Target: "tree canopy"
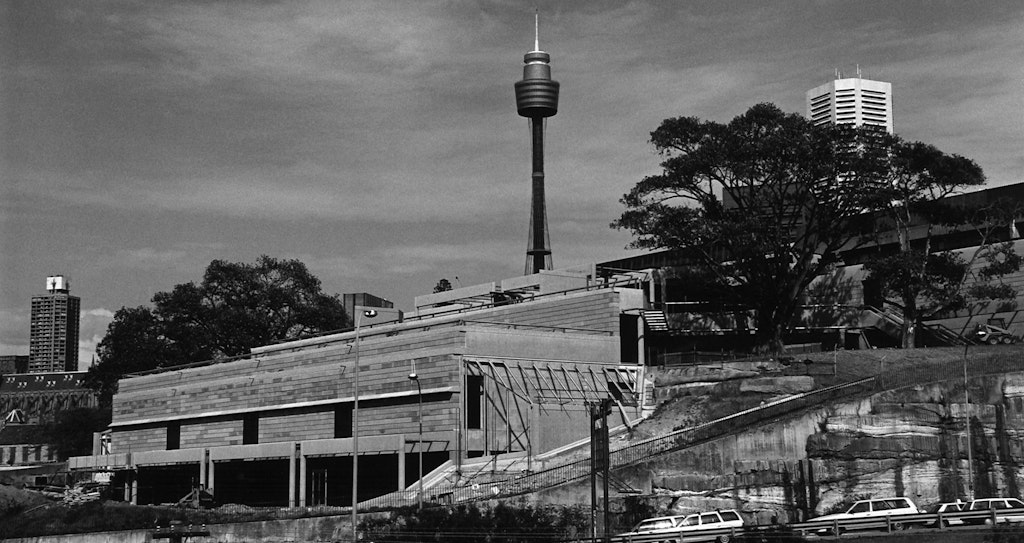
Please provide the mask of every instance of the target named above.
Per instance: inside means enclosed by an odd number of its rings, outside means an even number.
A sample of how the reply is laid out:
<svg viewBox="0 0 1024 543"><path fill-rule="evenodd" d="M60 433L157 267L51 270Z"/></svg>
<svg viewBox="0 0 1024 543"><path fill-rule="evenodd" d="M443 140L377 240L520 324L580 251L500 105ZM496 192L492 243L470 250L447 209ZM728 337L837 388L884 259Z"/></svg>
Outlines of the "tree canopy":
<svg viewBox="0 0 1024 543"><path fill-rule="evenodd" d="M755 339L759 350L777 352L783 349L782 337L798 309L799 299L810 282L837 261L839 249L857 240L860 233L850 222L870 204L865 188L877 177L879 148L872 143L877 133L868 129L816 126L802 116L784 113L772 104L758 104L726 124L686 117L666 119L651 135L651 142L663 158L662 173L646 177L621 199L627 209L611 226L634 232L633 248L684 250L693 259L693 266L702 270L720 299L754 309L757 328Z"/></svg>
<svg viewBox="0 0 1024 543"><path fill-rule="evenodd" d="M200 361L226 358L246 354L254 347L348 327L351 323L338 296L323 294L319 280L299 260L281 260L262 255L255 264L234 263L214 259L208 266L200 284L192 282L176 285L170 292L157 292L152 299L153 307L120 308L116 313L97 349L98 363L88 370L87 384L100 392L101 402L108 404L117 387L117 380L125 374Z"/></svg>
<svg viewBox="0 0 1024 543"><path fill-rule="evenodd" d="M948 197L985 183L984 171L973 160L954 154L948 155L933 146L918 142L906 142L894 136L885 136L884 145L888 152L878 187L872 192L873 206L880 213L876 228L882 236L894 231L896 239L895 250L886 248L891 245L879 240L879 251L865 265L871 279L878 281L887 297L898 299L902 319L901 342L905 349L916 346L916 331L922 321L939 313L964 307L968 295L998 298L1013 297L1016 293L1004 284L992 284L991 280L1020 269L1020 258L1007 240L1012 222L1022 213L1020 202L951 203ZM965 254L951 251L935 251L932 245L933 235L937 233L964 232L972 236L977 248ZM975 284L965 289L971 276L970 271L981 260Z"/></svg>

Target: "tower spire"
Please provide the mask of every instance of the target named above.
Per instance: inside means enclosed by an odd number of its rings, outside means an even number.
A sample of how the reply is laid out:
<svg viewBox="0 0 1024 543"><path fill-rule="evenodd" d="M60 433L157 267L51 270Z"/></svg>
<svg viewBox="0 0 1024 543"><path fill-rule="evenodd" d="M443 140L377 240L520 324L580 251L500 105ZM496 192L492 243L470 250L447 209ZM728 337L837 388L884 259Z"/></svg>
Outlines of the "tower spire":
<svg viewBox="0 0 1024 543"><path fill-rule="evenodd" d="M539 44L539 10L535 7L535 42L534 51L540 51Z"/></svg>
<svg viewBox="0 0 1024 543"><path fill-rule="evenodd" d="M543 158L543 142L545 118L554 116L557 112L559 83L551 79L550 66L550 55L539 48L539 14L535 12L535 49L524 55L523 79L515 83L515 90L518 114L529 119L532 136L532 177L530 232L528 242L525 274L533 274L543 270L549 270L553 267L547 226Z"/></svg>

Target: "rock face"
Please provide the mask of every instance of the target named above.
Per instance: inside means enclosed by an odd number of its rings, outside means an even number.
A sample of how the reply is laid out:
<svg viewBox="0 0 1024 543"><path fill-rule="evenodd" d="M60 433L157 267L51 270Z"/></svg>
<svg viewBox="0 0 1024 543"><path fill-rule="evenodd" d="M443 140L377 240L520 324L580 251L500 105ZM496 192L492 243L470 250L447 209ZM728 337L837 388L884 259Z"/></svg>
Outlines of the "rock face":
<svg viewBox="0 0 1024 543"><path fill-rule="evenodd" d="M962 378L897 389L824 405L680 451L654 457L643 464L616 471L615 475L650 495L649 502L658 512L680 513L719 508L738 508L763 524L773 517L783 522L806 520L862 497L907 496L920 507L933 503L979 496L1019 496L1024 477L1024 371L969 379L970 406L965 409ZM678 411L675 427L684 427L720 416L723 410L745 408L771 393L803 391L808 384L798 379L773 380L763 377L712 384L708 376L694 373L665 380L668 386L681 387L698 383L704 394L684 394L673 399ZM573 492L564 487L541 501L565 501ZM738 394L729 407L710 407L709 395L720 403L730 403L723 390ZM650 435L670 431L671 420L647 429ZM968 464L966 414L970 417L970 440L973 465Z"/></svg>
<svg viewBox="0 0 1024 543"><path fill-rule="evenodd" d="M735 508L787 520L800 520L819 515L833 507L863 496L907 496L920 505L966 498L970 492L963 382L950 381L880 393L863 399L834 404L681 451L662 456L627 471L631 479L649 481L652 488L714 497L715 506L727 497ZM971 379L970 388L971 449L973 458L974 496L1019 495L1024 463L1024 373Z"/></svg>

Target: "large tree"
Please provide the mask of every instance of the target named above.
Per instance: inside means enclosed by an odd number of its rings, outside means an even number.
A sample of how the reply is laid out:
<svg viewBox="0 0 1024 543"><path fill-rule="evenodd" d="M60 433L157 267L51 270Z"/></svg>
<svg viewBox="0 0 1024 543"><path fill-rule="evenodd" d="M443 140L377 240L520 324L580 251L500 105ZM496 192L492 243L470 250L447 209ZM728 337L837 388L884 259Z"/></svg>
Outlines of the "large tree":
<svg viewBox="0 0 1024 543"><path fill-rule="evenodd" d="M898 299L902 318L901 342L904 349L916 346L916 332L922 321L942 312L962 308L970 291L964 287L971 278L970 271L980 259L979 280L972 290L976 297L1005 297L1014 295L1013 290L987 284L989 280L1020 268L1020 259L1010 244L1001 243L1009 238L1010 223L1021 214L1021 203L1004 201L976 203L969 201L952 202L947 198L984 183L985 179L982 169L973 160L957 155L948 155L933 146L917 142L906 142L894 136L886 136L881 141L887 152L884 170L876 189L872 191L873 205L880 213L876 226L879 252L865 264L871 278L879 282L888 297ZM935 234L954 234L958 232L977 247L966 254L938 249L932 245Z"/></svg>
<svg viewBox="0 0 1024 543"><path fill-rule="evenodd" d="M667 119L651 135L651 142L664 159L661 173L643 178L622 200L627 209L611 226L634 232L633 248L682 250L692 257L695 266L711 277L717 299L755 309L757 350L769 352L782 352L784 335L799 308L800 297L812 280L837 262L839 249L858 240L858 230L851 225L851 219L866 210L865 189L876 177L880 151L873 143L877 133L870 130L814 125L802 116L784 113L772 104L758 104L726 124L685 117Z"/></svg>
<svg viewBox="0 0 1024 543"><path fill-rule="evenodd" d="M201 283L177 284L170 292L157 292L152 299L153 307L120 308L97 349L99 362L88 371L87 384L100 392L101 400L107 406L117 387L117 380L125 374L193 362L226 358L246 354L251 348L275 342L348 327L350 321L338 296L322 293L320 281L299 260L281 260L262 255L255 264L233 263L217 260L209 263Z"/></svg>
<svg viewBox="0 0 1024 543"><path fill-rule="evenodd" d="M92 454L93 438L94 432L102 432L110 423L110 414L107 410L87 407L59 411L55 416L54 420L46 425L44 431L47 435L48 442L54 446L60 459L65 460L72 456L83 456Z"/></svg>

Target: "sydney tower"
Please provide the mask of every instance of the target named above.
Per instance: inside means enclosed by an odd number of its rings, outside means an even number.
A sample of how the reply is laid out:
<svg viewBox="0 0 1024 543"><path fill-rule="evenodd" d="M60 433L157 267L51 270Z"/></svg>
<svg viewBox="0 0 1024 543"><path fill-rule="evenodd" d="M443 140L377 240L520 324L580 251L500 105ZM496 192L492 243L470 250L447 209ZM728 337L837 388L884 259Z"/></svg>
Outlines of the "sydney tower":
<svg viewBox="0 0 1024 543"><path fill-rule="evenodd" d="M539 49L539 35L535 19L535 45L534 50L524 55L523 79L515 83L515 90L518 114L529 119L532 136L532 190L530 228L525 269L525 274L532 274L552 269L552 260L547 222L545 199L544 154L543 142L545 119L554 116L557 112L559 83L551 79L550 55Z"/></svg>

